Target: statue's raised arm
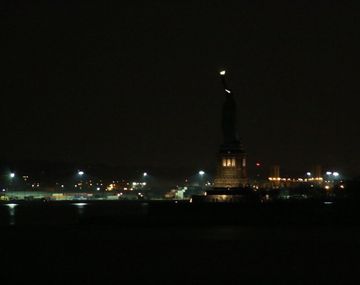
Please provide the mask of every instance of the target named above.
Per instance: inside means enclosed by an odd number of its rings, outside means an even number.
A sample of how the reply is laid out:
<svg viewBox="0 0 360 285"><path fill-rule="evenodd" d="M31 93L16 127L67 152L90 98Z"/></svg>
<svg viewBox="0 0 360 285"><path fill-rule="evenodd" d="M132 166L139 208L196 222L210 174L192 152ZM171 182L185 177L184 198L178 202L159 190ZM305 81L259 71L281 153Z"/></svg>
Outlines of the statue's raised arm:
<svg viewBox="0 0 360 285"><path fill-rule="evenodd" d="M227 71L223 70L219 72L221 73L220 74L222 82L225 92L230 94L231 92L231 91L228 86L227 83L226 78L225 74L226 76L226 72Z"/></svg>
<svg viewBox="0 0 360 285"><path fill-rule="evenodd" d="M225 101L223 105L222 122L223 139L225 145L237 145L239 141L237 130L237 125L236 102L234 96L232 92L228 87L225 76L226 72L224 69L220 74L225 93Z"/></svg>

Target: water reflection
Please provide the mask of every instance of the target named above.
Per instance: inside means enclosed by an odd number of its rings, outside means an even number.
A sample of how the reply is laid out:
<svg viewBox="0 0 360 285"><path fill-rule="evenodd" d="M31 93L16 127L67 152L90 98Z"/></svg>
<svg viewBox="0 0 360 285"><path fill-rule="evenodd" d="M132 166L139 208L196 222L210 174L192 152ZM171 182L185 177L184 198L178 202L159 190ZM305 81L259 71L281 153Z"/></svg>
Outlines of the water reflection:
<svg viewBox="0 0 360 285"><path fill-rule="evenodd" d="M89 204L87 203L73 203L72 205L76 206L78 211L79 216L82 216L84 213L85 207Z"/></svg>
<svg viewBox="0 0 360 285"><path fill-rule="evenodd" d="M141 210L140 210L142 215L147 215L148 213L149 207L149 203L145 202L143 203L141 203Z"/></svg>
<svg viewBox="0 0 360 285"><path fill-rule="evenodd" d="M19 205L17 204L12 203L10 204L4 204L7 206L9 213L9 225L13 226L14 224L15 226L15 214L16 210L15 208Z"/></svg>

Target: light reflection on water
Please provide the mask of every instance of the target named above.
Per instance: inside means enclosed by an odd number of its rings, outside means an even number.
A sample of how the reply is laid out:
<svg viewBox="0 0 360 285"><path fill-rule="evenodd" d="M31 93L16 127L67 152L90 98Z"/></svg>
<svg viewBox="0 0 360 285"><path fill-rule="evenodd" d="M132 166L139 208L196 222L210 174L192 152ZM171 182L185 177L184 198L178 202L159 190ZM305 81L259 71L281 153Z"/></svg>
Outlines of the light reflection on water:
<svg viewBox="0 0 360 285"><path fill-rule="evenodd" d="M18 204L11 203L9 204L4 204L7 206L9 214L9 225L13 226L14 224L15 226L15 215L16 209L15 209Z"/></svg>
<svg viewBox="0 0 360 285"><path fill-rule="evenodd" d="M79 216L82 216L84 213L85 207L89 204L87 203L73 203L72 205L76 206L78 211Z"/></svg>
<svg viewBox="0 0 360 285"><path fill-rule="evenodd" d="M14 203L8 203L6 204L0 204L0 208L5 208L8 215L7 220L5 217L5 224L12 226L14 226L20 221L17 221L18 209L21 205ZM80 202L78 203L71 203L70 205L76 209L76 215L79 217L83 217L85 212L85 208L90 204L88 203ZM67 210L63 211L66 212L66 211Z"/></svg>
<svg viewBox="0 0 360 285"><path fill-rule="evenodd" d="M81 223L85 223L93 219L97 221L102 219L106 220L106 217L110 217L110 220L118 219L123 220L134 217L146 217L149 213L149 203L145 201L138 203L105 203L101 202L97 203L92 201L83 201L79 201L46 203L34 202L35 203L24 202L12 202L0 203L0 225L16 226L29 225L58 225L56 224L71 225Z"/></svg>

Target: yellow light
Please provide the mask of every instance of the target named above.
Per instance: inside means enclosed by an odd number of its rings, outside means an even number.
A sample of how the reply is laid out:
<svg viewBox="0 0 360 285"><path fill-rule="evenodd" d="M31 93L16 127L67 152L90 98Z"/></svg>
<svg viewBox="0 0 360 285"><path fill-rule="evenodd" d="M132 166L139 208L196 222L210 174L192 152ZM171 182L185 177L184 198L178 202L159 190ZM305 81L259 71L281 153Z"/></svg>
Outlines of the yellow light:
<svg viewBox="0 0 360 285"><path fill-rule="evenodd" d="M114 184L110 184L107 188L106 190L108 191L112 191L113 190L115 185Z"/></svg>

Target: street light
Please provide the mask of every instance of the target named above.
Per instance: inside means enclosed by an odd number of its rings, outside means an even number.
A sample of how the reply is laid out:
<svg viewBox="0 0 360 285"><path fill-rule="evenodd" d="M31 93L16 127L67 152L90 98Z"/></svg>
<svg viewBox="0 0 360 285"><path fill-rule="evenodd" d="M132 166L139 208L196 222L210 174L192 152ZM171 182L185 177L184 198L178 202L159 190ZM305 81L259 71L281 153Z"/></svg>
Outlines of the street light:
<svg viewBox="0 0 360 285"><path fill-rule="evenodd" d="M204 186L204 181L205 171L201 170L198 172L199 178L199 185L202 190Z"/></svg>
<svg viewBox="0 0 360 285"><path fill-rule="evenodd" d="M85 174L84 171L80 171L82 170L78 171L78 175L81 176L83 176Z"/></svg>
<svg viewBox="0 0 360 285"><path fill-rule="evenodd" d="M144 172L143 175L143 177L147 177L148 176L147 172Z"/></svg>
<svg viewBox="0 0 360 285"><path fill-rule="evenodd" d="M16 174L15 176L15 173L10 173L10 178L15 178Z"/></svg>

